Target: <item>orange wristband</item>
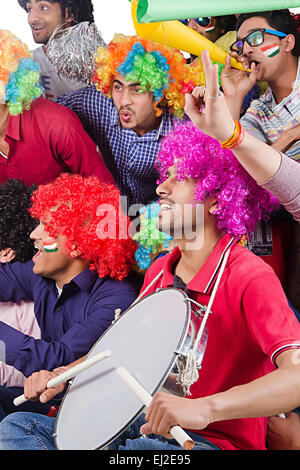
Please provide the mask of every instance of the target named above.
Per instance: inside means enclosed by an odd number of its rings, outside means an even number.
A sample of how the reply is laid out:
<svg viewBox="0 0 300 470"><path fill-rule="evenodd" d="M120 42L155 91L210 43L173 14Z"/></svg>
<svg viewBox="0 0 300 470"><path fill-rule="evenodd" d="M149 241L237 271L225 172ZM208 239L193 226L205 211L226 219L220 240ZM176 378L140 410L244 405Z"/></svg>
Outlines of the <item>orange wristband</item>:
<svg viewBox="0 0 300 470"><path fill-rule="evenodd" d="M228 139L221 143L222 148L227 148L231 149L236 147L241 144L244 138L245 134L244 128L243 127L240 123L239 121L235 120L235 127L233 133Z"/></svg>

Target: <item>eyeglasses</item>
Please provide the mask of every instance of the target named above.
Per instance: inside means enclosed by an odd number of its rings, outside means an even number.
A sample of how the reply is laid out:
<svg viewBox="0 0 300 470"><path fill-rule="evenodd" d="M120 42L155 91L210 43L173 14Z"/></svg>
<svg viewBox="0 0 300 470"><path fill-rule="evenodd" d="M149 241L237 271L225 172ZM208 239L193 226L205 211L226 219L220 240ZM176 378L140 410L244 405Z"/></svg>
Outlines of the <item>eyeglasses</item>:
<svg viewBox="0 0 300 470"><path fill-rule="evenodd" d="M205 27L209 27L211 24L211 17L200 17L198 18L193 18L199 26ZM191 19L183 19L178 21L182 22L182 23L187 26L190 20Z"/></svg>
<svg viewBox="0 0 300 470"><path fill-rule="evenodd" d="M249 46L254 47L261 45L264 41L264 33L266 33L274 35L279 37L280 38L286 37L288 35L279 31L262 28L263 29L258 29L249 33L248 35L243 38L238 40L235 42L230 46L230 51L235 52L239 55L243 54L244 42L246 41Z"/></svg>

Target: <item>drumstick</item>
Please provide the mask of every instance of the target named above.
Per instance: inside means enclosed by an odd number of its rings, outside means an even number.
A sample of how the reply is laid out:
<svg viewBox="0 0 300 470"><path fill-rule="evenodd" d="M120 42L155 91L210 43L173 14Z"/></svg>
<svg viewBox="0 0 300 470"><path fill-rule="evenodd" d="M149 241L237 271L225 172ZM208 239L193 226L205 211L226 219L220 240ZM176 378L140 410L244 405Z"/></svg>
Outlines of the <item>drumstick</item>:
<svg viewBox="0 0 300 470"><path fill-rule="evenodd" d="M89 359L87 359L82 362L50 380L47 384L47 388L53 388L62 383L78 375L85 370L104 359L110 356L111 352L108 350L100 353ZM23 394L15 398L13 402L15 406L19 406L29 400Z"/></svg>
<svg viewBox="0 0 300 470"><path fill-rule="evenodd" d="M152 397L133 376L123 367L118 367L117 372L119 376L138 397L147 408L151 405ZM190 450L194 447L194 443L190 436L179 426L177 425L170 428L169 432L180 445L186 450Z"/></svg>

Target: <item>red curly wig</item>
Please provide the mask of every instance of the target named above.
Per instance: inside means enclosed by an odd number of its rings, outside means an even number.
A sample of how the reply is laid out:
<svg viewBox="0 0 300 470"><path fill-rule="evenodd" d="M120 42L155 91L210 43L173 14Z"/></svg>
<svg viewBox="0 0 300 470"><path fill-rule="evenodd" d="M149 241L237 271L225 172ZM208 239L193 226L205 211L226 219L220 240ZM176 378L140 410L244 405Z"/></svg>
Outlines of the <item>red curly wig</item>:
<svg viewBox="0 0 300 470"><path fill-rule="evenodd" d="M81 256L89 265L90 269L98 272L99 277L109 276L116 279L123 280L129 273L134 260L134 256L137 246L133 240L128 236L129 219L122 211L120 207L120 193L115 185L102 183L94 176L84 178L79 175L63 174L49 184L39 186L33 194L32 199L33 203L30 212L33 217L45 222L45 228L52 238L61 235L65 237L65 252L70 255L75 245Z"/></svg>

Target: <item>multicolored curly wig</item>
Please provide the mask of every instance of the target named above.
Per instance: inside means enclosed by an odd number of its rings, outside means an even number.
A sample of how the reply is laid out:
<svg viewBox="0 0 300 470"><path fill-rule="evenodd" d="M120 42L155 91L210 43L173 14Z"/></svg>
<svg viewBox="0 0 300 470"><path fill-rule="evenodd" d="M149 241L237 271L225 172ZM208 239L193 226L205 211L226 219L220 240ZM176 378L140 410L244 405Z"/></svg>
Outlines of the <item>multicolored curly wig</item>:
<svg viewBox="0 0 300 470"><path fill-rule="evenodd" d="M278 201L255 182L237 160L231 150L222 148L218 141L206 135L189 122L178 126L163 140L155 165L159 172L161 181L166 180L166 173L169 167L173 166L176 160L177 176L178 180L183 180L187 177L196 178L198 182L195 193L195 203L204 201L209 196L217 197L218 207L216 213L218 228L238 239L245 235L253 232L258 221L268 219L272 210L279 207Z"/></svg>
<svg viewBox="0 0 300 470"><path fill-rule="evenodd" d="M70 255L75 247L81 253L81 257L89 264L90 269L98 272L99 277L109 277L121 280L128 275L134 260L135 251L137 247L134 241L128 236L129 218L120 210L120 193L116 186L102 183L94 176L84 178L80 175L62 174L53 182L41 186L33 193L31 213L33 217L45 222L45 228L53 239L59 235L65 236L65 252Z"/></svg>
<svg viewBox="0 0 300 470"><path fill-rule="evenodd" d="M141 87L141 91L148 91L153 93L155 101L154 106L157 116L162 114L161 106L168 106L177 117L183 117L185 100L184 94L188 93L197 85L204 85L205 78L201 62L188 65L184 56L180 51L136 36L115 35L114 39L110 42L107 48L101 46L97 52L95 58L96 73L94 79L97 89L110 97L114 78L117 73L124 76L127 81L138 82Z"/></svg>
<svg viewBox="0 0 300 470"><path fill-rule="evenodd" d="M29 109L33 100L42 95L42 89L38 82L40 77L38 64L31 59L31 54L27 46L7 30L0 30L0 100L5 101L9 109L9 114L14 115L21 114L24 109Z"/></svg>
<svg viewBox="0 0 300 470"><path fill-rule="evenodd" d="M173 238L168 234L158 230L157 226L159 218L158 216L160 209L160 204L155 201L148 204L140 209L140 229L132 238L137 242L138 246L135 256L136 263L140 270L147 270L153 260L160 252L169 248L170 240Z"/></svg>

